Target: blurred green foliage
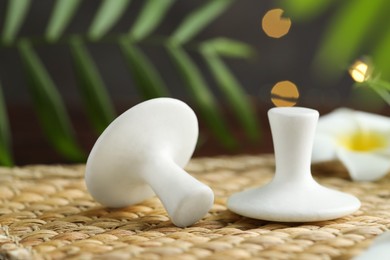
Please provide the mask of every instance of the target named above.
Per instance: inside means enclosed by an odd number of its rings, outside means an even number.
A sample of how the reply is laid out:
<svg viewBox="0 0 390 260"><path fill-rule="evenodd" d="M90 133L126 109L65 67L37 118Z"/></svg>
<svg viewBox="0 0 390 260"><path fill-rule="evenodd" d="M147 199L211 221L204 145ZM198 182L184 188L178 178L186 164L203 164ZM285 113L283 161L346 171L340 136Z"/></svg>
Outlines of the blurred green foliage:
<svg viewBox="0 0 390 260"><path fill-rule="evenodd" d="M365 82L356 84L358 86L368 86L381 97L384 101L390 105L390 82L390 37L389 17L390 9L390 2L386 0L375 0L371 1L363 0L347 0L343 1L321 0L314 1L308 0L281 0L281 4L285 10L285 15L290 16L294 22L309 22L321 15L325 13L330 15L327 19L326 27L324 32L313 63L314 71L321 79L331 83L340 78L341 75L347 71L354 61L366 56L370 57L372 61L369 65L371 73Z"/></svg>
<svg viewBox="0 0 390 260"><path fill-rule="evenodd" d="M143 7L128 31L111 35L110 30L124 14L126 9L131 4L131 0L102 0L86 33L68 35L64 33L67 27L78 10L82 0L56 0L43 36L31 38L18 36L33 1L29 0L8 0L4 26L1 32L1 48L16 48L19 52L28 81L30 91L39 120L46 137L55 149L68 160L76 162L85 160L86 154L78 144L71 121L65 107L63 99L59 93L55 82L35 50L36 45L48 45L65 44L69 47L80 94L88 117L96 132L101 133L116 116L113 102L109 97L109 87L105 86L93 58L88 51L87 44L92 44L105 40L118 45L133 77L140 97L147 99L164 96L169 96L170 92L154 64L142 51L142 44L164 20L163 18L173 5L176 0L147 0L143 2ZM202 55L205 62L250 140L260 140L260 131L258 121L242 87L224 61L224 57L247 59L253 57L254 51L252 47L240 41L219 37L198 43L191 42L197 34L231 6L234 0L210 0L188 14L170 36L159 36L160 47L166 49L194 103L210 129L225 147L233 148L238 144L231 133L219 108L219 103L211 92L197 65L193 62L185 44L192 43L192 50ZM6 104L0 86L0 165L13 165L11 146L12 133L10 131L6 110Z"/></svg>
<svg viewBox="0 0 390 260"><path fill-rule="evenodd" d="M331 9L330 16L327 20L327 24L319 47L315 59L315 66L329 77L335 78L347 70L353 61L364 55L371 56L375 65L382 73L386 78L390 79L390 63L386 61L390 60L390 31L388 26L388 14L390 10L390 2L385 0L368 1L364 0L329 1L323 0L316 1L304 0L298 0L294 1L282 0L281 4L285 9L285 14L297 22L310 22L315 18Z"/></svg>

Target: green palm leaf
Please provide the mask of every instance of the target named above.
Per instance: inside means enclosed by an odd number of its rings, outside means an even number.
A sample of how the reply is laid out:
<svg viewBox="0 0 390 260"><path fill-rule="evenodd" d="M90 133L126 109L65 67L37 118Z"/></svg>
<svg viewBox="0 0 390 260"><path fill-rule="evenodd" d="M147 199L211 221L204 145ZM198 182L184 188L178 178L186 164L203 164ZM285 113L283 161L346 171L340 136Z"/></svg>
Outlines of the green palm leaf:
<svg viewBox="0 0 390 260"><path fill-rule="evenodd" d="M115 117L114 109L107 92L102 79L101 78L97 68L80 38L76 37L73 37L70 42L71 53L73 58L75 70L81 92L87 112L89 118L97 132L101 133Z"/></svg>
<svg viewBox="0 0 390 260"><path fill-rule="evenodd" d="M105 33L109 31L114 24L119 20L124 13L127 7L131 0L103 0L96 15L95 16L89 30L88 35L91 39L96 40L100 39Z"/></svg>
<svg viewBox="0 0 390 260"><path fill-rule="evenodd" d="M145 4L140 14L134 24L130 32L131 39L135 41L139 41L146 37L150 33L157 27L170 7L174 2L174 0L148 0Z"/></svg>
<svg viewBox="0 0 390 260"><path fill-rule="evenodd" d="M52 44L62 37L68 42L78 85L91 124L100 132L112 121L115 115L114 109L101 76L83 40L86 36L93 41L101 40L104 35L109 32L124 14L131 0L102 0L87 32L79 36L63 36L64 32L79 8L82 0L56 0L43 37L31 37L15 40L30 7L32 0L9 0L1 40L6 44L17 46L29 83L29 87L40 124L46 137L55 149L66 158L73 161L85 160L85 155L76 140L69 117L62 99L51 77L32 46L32 41L43 45ZM237 144L219 110L217 102L207 86L199 69L184 50L182 45L187 43L231 5L234 0L209 0L188 15L164 43L168 42L168 53L191 94L193 99L211 130L226 147L233 148ZM171 95L155 65L143 52L139 44L157 28L176 0L146 0L130 31L119 36L104 38L108 41L118 43L141 96L145 99ZM206 43L213 51L212 55L204 56L212 74L229 101L233 109L239 117L241 123L249 136L256 140L259 133L254 116L239 83L220 57L247 58L253 57L255 53L251 47L241 42L225 38L218 38ZM0 88L0 163L10 165L12 160L9 142L9 130L3 97ZM163 41L157 41L161 45Z"/></svg>
<svg viewBox="0 0 390 260"><path fill-rule="evenodd" d="M169 45L167 49L172 59L183 79L192 95L192 97L199 108L202 115L206 122L219 140L226 148L234 148L237 144L234 138L230 132L220 113L219 112L218 107L210 90L206 87L206 83L203 78L199 70L189 57L180 47Z"/></svg>
<svg viewBox="0 0 390 260"><path fill-rule="evenodd" d="M11 166L13 165L12 155L10 141L11 143L11 136L9 126L9 121L7 116L6 107L4 101L1 85L0 88L0 165Z"/></svg>
<svg viewBox="0 0 390 260"><path fill-rule="evenodd" d="M33 98L34 104L44 132L55 149L67 158L73 161L81 161L85 159L85 155L84 154L78 145L74 137L69 119L59 94L57 91L55 86L37 55L28 40L21 40L18 45L23 64L29 79L29 85Z"/></svg>
<svg viewBox="0 0 390 260"><path fill-rule="evenodd" d="M199 32L206 27L209 23L215 19L224 11L230 6L233 1L231 0L211 0L207 2L207 3L191 13L186 18L176 30L171 37L172 42L179 45L187 42Z"/></svg>
<svg viewBox="0 0 390 260"><path fill-rule="evenodd" d="M379 75L375 76L371 75L366 81L360 83L356 83L354 84L356 91L354 92L359 94L363 91L367 92L367 90L372 90L378 95L382 98L383 101L390 105L390 82L388 81L383 80ZM370 96L365 95L364 98L363 102L367 102L367 97L369 102L373 103L373 105L378 105L378 100L370 100ZM379 100L379 104L380 102L382 100Z"/></svg>
<svg viewBox="0 0 390 260"><path fill-rule="evenodd" d="M308 0L293 0L295 1L288 0L284 0L280 3L285 9L287 16L291 18L295 21L307 21L317 16L326 11L329 6L335 1L333 0L314 0L316 1Z"/></svg>
<svg viewBox="0 0 390 260"><path fill-rule="evenodd" d="M213 52L211 53L218 55L226 57L239 58L252 58L256 56L256 50L251 46L243 42L222 37L221 37L210 40L208 40L202 44L203 51L207 49L208 50Z"/></svg>
<svg viewBox="0 0 390 260"><path fill-rule="evenodd" d="M218 56L212 46L208 45L204 45L202 50L203 52L203 56L210 70L218 84L222 92L226 97L230 104L236 117L244 128L246 133L251 140L258 140L260 136L260 130L257 118L254 112L254 110L250 105L249 101L244 92L243 88L237 80L231 73L227 67L224 63Z"/></svg>
<svg viewBox="0 0 390 260"><path fill-rule="evenodd" d="M46 36L47 40L52 41L56 41L61 35L75 13L76 13L77 9L81 2L80 0L57 0L53 11L46 30Z"/></svg>
<svg viewBox="0 0 390 260"><path fill-rule="evenodd" d="M380 43L378 47L374 49L373 57L375 68L380 73L381 77L382 78L386 80L390 80L390 47L389 49L390 43L390 30L388 30L383 39Z"/></svg>
<svg viewBox="0 0 390 260"><path fill-rule="evenodd" d="M15 37L19 30L25 18L31 2L30 0L9 0L7 9L2 38L4 44L10 44L14 41Z"/></svg>
<svg viewBox="0 0 390 260"><path fill-rule="evenodd" d="M149 99L169 95L168 91L161 77L153 65L141 51L127 39L124 36L119 42L119 44L136 83L136 86L143 99Z"/></svg>
<svg viewBox="0 0 390 260"><path fill-rule="evenodd" d="M335 77L339 76L341 72L345 70L350 62L355 59L362 44L367 39L365 36L370 29L374 25L375 18L382 9L385 4L387 4L387 0L368 1L364 0L347 1L333 19L324 37L324 39L316 58L316 64L322 69L329 73L326 75Z"/></svg>

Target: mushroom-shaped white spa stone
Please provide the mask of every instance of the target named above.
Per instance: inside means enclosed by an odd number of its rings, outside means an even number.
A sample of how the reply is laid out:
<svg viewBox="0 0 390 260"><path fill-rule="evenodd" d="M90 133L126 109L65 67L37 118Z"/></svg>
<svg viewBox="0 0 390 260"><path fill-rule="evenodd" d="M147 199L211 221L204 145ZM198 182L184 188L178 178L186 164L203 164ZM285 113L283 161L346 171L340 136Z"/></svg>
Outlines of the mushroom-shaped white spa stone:
<svg viewBox="0 0 390 260"><path fill-rule="evenodd" d="M360 207L360 201L354 196L330 189L320 185L313 179L310 169L312 145L317 121L319 116L316 110L298 107L279 107L270 109L268 113L273 139L275 153L276 167L275 175L271 182L260 188L254 188L232 195L228 201L228 208L241 215L257 219L288 222L303 222L328 220L338 218L354 212Z"/></svg>
<svg viewBox="0 0 390 260"><path fill-rule="evenodd" d="M140 103L125 112L112 122L97 140L87 160L85 180L88 190L95 200L108 207L123 207L138 203L156 194L160 199L174 224L181 227L189 226L203 217L213 205L214 196L211 189L191 176L182 169L188 162L195 148L198 135L198 124L196 116L192 109L184 103L178 100L169 98L157 98Z"/></svg>

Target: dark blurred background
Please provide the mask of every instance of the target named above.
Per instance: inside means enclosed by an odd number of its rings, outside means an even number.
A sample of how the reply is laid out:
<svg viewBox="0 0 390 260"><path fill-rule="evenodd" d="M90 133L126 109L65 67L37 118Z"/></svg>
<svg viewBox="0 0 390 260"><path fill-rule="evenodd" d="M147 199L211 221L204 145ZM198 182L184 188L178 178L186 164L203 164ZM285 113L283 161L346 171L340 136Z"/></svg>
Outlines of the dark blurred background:
<svg viewBox="0 0 390 260"><path fill-rule="evenodd" d="M242 0L234 2L230 8L201 32L195 40L200 41L219 36L224 36L243 41L252 45L258 50L258 57L251 61L233 60L228 61L230 66L242 83L248 94L258 99L262 102L270 102L269 94L272 87L276 82L283 80L290 80L299 86L301 97L300 103L310 102L314 95L316 99L315 104L331 104L338 105L349 96L352 80L347 77L337 84L331 86L327 86L313 80L310 74L310 65L321 38L324 26L331 10L317 18L313 22L301 24L293 23L289 33L284 37L277 39L269 37L264 33L261 27L261 21L264 14L270 9L280 7L277 1ZM103 76L112 98L118 103L127 103L138 99L131 76L128 72L117 46L113 44L93 43L88 46ZM37 47L41 58L54 78L61 93L69 105L80 105L80 100L73 73L67 46L63 45ZM12 103L20 103L24 104L29 102L29 96L17 52L12 49L1 49L0 73L3 85L13 87L4 87L4 91L8 101ZM20 35L27 36L42 35L51 13L55 1L50 0L33 1L25 22L20 31ZM176 97L185 99L187 94L180 85L182 84L176 75L172 66L167 66L169 60L162 48L147 45L142 47L160 69L169 86L174 92ZM207 1L197 0L195 1L177 1L154 34L170 35L186 14ZM65 33L81 33L86 31L101 1L93 1L87 0L82 2L81 6L67 29ZM135 0L128 7L126 13L114 27L113 32L120 32L127 31L142 7L143 1ZM0 3L0 17L4 17L7 1L3 0ZM201 64L194 51L193 58ZM218 95L214 85L213 91Z"/></svg>
<svg viewBox="0 0 390 260"><path fill-rule="evenodd" d="M244 138L219 90L216 86L198 53L191 50L191 43L187 47L188 53L199 67L222 109L242 146L234 150L227 150L216 141L202 122L200 145L196 152L197 157L222 154L272 152L272 147L266 115L266 111L271 107L270 91L277 82L287 80L294 82L300 91L298 105L311 107L325 113L336 107L345 106L385 113L387 108L378 100L378 106L367 105L357 99L352 86L353 82L346 70L342 76L330 83L313 75L311 66L326 27L337 6L331 7L308 22L292 22L291 30L282 38L269 38L262 29L261 22L264 15L268 10L281 7L280 1L237 0L220 16L197 35L194 42L198 42L218 36L226 37L245 42L253 46L257 51L257 56L249 60L239 59L226 59L227 64L244 88L255 108L256 114L260 120L263 137L260 142L252 143ZM12 139L12 150L16 164L45 163L63 163L68 161L55 152L48 143L40 128L32 103L17 48L2 46L0 50L0 78L10 123ZM74 127L77 138L88 153L98 135L94 133L87 122L72 66L72 62L67 44L57 44L37 45L35 49L48 70L64 101ZM96 63L118 114L141 101L135 88L133 79L127 68L118 46L107 41L87 43L88 50ZM191 100L168 56L165 49L157 45L145 43L139 45L158 69L171 92L173 97L187 101L191 106ZM55 2L51 0L35 0L32 5L17 37L38 37L43 35ZM208 0L177 0L152 35L170 35L188 13L206 3ZM84 0L81 4L74 18L63 34L83 33L87 30L101 1ZM110 31L110 34L128 31L145 1L133 0L126 10L123 16ZM0 28L3 28L8 1L0 0ZM364 95L376 95L370 93Z"/></svg>

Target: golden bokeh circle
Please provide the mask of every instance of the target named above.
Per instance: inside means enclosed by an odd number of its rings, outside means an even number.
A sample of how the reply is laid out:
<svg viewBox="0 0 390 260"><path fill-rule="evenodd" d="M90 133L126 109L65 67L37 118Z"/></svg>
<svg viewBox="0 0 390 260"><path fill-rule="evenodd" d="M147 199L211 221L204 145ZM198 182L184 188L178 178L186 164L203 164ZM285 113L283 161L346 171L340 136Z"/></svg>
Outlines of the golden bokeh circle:
<svg viewBox="0 0 390 260"><path fill-rule="evenodd" d="M289 107L294 106L297 102L299 97L299 93L298 89L296 85L290 81L281 81L276 84L273 87L271 91L271 100L275 106L280 107Z"/></svg>
<svg viewBox="0 0 390 260"><path fill-rule="evenodd" d="M281 17L284 11L281 9L272 9L267 12L263 17L262 22L262 28L266 34L270 37L275 38L279 38L285 35L289 32L291 25L291 20L288 18Z"/></svg>

